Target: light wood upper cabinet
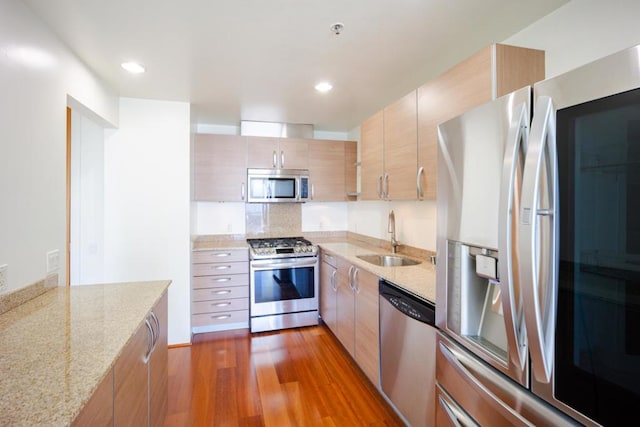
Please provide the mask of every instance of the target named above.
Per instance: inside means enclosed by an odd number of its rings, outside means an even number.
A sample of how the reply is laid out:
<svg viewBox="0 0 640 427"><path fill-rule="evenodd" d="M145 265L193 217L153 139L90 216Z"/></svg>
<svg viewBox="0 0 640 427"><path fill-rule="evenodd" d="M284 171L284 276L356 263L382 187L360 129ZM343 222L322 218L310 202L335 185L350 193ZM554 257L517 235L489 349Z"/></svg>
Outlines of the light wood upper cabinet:
<svg viewBox="0 0 640 427"><path fill-rule="evenodd" d="M194 200L201 201L217 201L240 202L245 201L246 189L247 147L247 138L242 136L207 134L199 134L195 135L194 150Z"/></svg>
<svg viewBox="0 0 640 427"><path fill-rule="evenodd" d="M385 107L383 111L383 149L384 155L383 198L389 200L415 200L417 196L416 172L417 168L417 106L416 91L414 90L389 106Z"/></svg>
<svg viewBox="0 0 640 427"><path fill-rule="evenodd" d="M308 169L308 149L309 143L307 139L295 138L257 137L248 137L248 168L255 168L296 169Z"/></svg>
<svg viewBox="0 0 640 427"><path fill-rule="evenodd" d="M355 170L356 141L311 140L308 147L309 159L309 170L312 201L343 201L348 200L347 192L355 192L356 182Z"/></svg>
<svg viewBox="0 0 640 427"><path fill-rule="evenodd" d="M361 183L360 198L363 200L376 200L381 198L381 190L383 175L383 111L379 111L361 123Z"/></svg>
<svg viewBox="0 0 640 427"><path fill-rule="evenodd" d="M436 199L437 153L437 124L444 122L488 101L507 94L518 89L544 79L545 73L545 62L544 51L496 44L487 47L420 87L417 92L418 100L418 145L419 199Z"/></svg>
<svg viewBox="0 0 640 427"><path fill-rule="evenodd" d="M345 190L349 198L356 197L357 195L357 174L358 170L357 165L357 141L345 141Z"/></svg>

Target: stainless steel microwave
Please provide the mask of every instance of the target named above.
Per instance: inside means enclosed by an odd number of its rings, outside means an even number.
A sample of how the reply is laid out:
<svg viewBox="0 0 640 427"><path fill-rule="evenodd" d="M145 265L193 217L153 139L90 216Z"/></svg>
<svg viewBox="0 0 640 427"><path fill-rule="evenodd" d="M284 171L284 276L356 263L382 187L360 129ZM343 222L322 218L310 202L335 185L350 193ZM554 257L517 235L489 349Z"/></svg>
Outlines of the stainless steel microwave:
<svg viewBox="0 0 640 427"><path fill-rule="evenodd" d="M306 202L309 198L309 174L307 169L247 169L248 194L247 201L251 203L297 202Z"/></svg>

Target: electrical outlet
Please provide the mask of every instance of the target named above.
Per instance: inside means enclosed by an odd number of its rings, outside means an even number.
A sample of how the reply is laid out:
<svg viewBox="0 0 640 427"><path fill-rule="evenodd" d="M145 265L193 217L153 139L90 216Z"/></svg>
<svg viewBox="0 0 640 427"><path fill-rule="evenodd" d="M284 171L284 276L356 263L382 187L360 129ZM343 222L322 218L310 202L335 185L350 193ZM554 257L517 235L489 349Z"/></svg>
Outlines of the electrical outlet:
<svg viewBox="0 0 640 427"><path fill-rule="evenodd" d="M0 266L0 292L4 291L6 289L7 285L7 272L8 266L9 265L5 264Z"/></svg>
<svg viewBox="0 0 640 427"><path fill-rule="evenodd" d="M46 264L46 272L47 274L51 273L56 272L59 270L59 250L53 250L47 253Z"/></svg>

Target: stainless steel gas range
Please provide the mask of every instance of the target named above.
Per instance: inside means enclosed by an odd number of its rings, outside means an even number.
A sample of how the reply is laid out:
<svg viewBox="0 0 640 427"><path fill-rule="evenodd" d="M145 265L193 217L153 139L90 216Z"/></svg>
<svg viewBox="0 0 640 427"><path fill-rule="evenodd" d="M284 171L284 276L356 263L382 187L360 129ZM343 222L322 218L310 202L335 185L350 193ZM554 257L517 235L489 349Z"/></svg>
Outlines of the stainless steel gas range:
<svg viewBox="0 0 640 427"><path fill-rule="evenodd" d="M288 238L271 238L247 239L250 249L250 324L251 332L260 332L318 324L319 288L319 266L317 246L302 237L292 237Z"/></svg>

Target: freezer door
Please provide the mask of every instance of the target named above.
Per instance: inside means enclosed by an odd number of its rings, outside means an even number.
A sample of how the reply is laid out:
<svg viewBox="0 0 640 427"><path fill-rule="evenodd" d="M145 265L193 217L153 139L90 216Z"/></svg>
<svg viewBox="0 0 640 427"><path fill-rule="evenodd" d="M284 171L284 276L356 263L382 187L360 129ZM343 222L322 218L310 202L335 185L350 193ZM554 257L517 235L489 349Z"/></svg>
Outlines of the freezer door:
<svg viewBox="0 0 640 427"><path fill-rule="evenodd" d="M508 379L472 355L443 334L438 331L436 346L436 380L438 385L456 406L451 403L445 405L441 392L438 398L438 411L450 411L450 419L456 412L457 406L459 414L454 417L460 420L457 425L475 425L460 421L465 414L478 425L495 427L530 426L570 426L579 424L554 408L535 397L531 392ZM437 412L438 420L442 419L443 414Z"/></svg>

